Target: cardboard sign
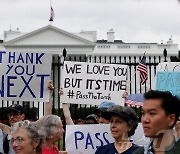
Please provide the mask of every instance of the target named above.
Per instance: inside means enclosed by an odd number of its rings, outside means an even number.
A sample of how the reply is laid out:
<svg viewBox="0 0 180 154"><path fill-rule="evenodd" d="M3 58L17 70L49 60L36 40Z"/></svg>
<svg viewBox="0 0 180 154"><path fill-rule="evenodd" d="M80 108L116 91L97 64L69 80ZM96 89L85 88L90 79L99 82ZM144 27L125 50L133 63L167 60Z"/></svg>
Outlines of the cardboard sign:
<svg viewBox="0 0 180 154"><path fill-rule="evenodd" d="M165 63L161 63L158 65L156 77L156 89L158 90L165 91L169 91L174 95L180 97L180 63L178 62L163 62Z"/></svg>
<svg viewBox="0 0 180 154"><path fill-rule="evenodd" d="M106 124L89 124L91 125L85 124L87 125L66 125L66 136L65 141L66 145L66 149L68 152L68 154L89 154L87 153L91 154L95 153L96 149L100 146L102 146L113 142L114 140L111 135L110 129L110 125Z"/></svg>
<svg viewBox="0 0 180 154"><path fill-rule="evenodd" d="M51 57L49 54L41 53L25 52L21 53L21 52L4 51L0 51L0 99L8 100L25 101L48 101L49 98L48 83L50 81L51 67Z"/></svg>
<svg viewBox="0 0 180 154"><path fill-rule="evenodd" d="M68 152L68 154L94 154L98 147L109 144L114 142L113 136L112 138L110 130L110 125L108 124L93 124L89 125L85 124L87 125L66 125L66 136L65 141L66 145L66 149ZM129 139L134 143L141 146L143 145L147 145L149 142L150 141L149 138L145 138L143 131L142 125L140 122L137 128L135 135L134 135Z"/></svg>
<svg viewBox="0 0 180 154"><path fill-rule="evenodd" d="M63 73L63 77L62 75L63 81L63 85L62 85L64 93L61 100L62 102L78 104L88 104L99 105L101 102L106 101L110 101L120 105L124 105L124 100L122 97L123 92L126 90L127 65L102 64L100 63L90 63L74 62L70 62L66 61L64 64Z"/></svg>

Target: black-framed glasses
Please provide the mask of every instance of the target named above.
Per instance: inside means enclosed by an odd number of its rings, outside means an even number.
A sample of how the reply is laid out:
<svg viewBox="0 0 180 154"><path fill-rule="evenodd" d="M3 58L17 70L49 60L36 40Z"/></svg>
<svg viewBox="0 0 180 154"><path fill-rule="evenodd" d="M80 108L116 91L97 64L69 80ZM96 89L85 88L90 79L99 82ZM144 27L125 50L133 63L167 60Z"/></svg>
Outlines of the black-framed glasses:
<svg viewBox="0 0 180 154"><path fill-rule="evenodd" d="M22 137L18 137L16 138L11 138L10 142L11 142L12 145L15 141L16 143L17 144L21 144L24 140L24 138Z"/></svg>

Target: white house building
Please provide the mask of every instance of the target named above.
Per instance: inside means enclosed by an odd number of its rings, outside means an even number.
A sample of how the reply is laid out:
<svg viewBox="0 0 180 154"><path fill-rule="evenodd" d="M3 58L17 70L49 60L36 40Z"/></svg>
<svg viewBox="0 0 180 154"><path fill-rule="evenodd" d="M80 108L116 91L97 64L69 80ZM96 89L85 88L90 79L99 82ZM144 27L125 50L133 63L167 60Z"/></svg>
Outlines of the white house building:
<svg viewBox="0 0 180 154"><path fill-rule="evenodd" d="M121 40L116 40L114 36L115 33L112 29L107 32L107 38L102 40L97 40L97 31L82 31L78 33L71 33L58 28L51 25L46 26L31 32L27 33L23 33L18 30L14 31L10 30L4 32L4 39L0 43L0 50L4 49L7 51L17 51L24 52L22 51L37 52L42 52L51 53L53 56L53 63L59 63L58 59L61 61L63 49L65 48L68 54L66 60L87 61L91 62L112 63L138 63L142 55L146 52L146 63L158 63L164 61L163 50L166 49L167 51L167 60L169 61L171 56L178 56L178 44L173 44L173 40L169 39L166 43L157 44L159 43L126 43ZM135 74L136 70L135 65L128 71L132 74L128 78L130 81L129 89L130 93L136 93L145 91L147 88L151 88L153 78L155 74L154 67L149 67L148 72L152 78L148 79L146 87L141 87L141 84L135 84L139 81L138 74ZM53 77L55 88L60 88L56 85L59 85L58 72L59 74L58 67L54 69ZM58 94L56 92L55 99L56 99Z"/></svg>
<svg viewBox="0 0 180 154"><path fill-rule="evenodd" d="M161 56L165 47L168 52L168 57L178 55L178 44L174 44L171 38L165 43L157 44L159 43L126 43L121 40L116 40L114 36L114 32L112 29L107 32L107 38L102 40L97 40L97 31L82 31L78 33L71 33L50 25L47 26L43 27L34 31L27 33L23 33L18 30L14 31L10 30L11 31L4 31L4 38L2 44L6 50L31 51L42 51L54 54L58 54L60 55L64 47L67 50L69 55L82 55L99 56L97 55L104 56L120 56L118 55L125 56L140 56L146 51L146 56Z"/></svg>

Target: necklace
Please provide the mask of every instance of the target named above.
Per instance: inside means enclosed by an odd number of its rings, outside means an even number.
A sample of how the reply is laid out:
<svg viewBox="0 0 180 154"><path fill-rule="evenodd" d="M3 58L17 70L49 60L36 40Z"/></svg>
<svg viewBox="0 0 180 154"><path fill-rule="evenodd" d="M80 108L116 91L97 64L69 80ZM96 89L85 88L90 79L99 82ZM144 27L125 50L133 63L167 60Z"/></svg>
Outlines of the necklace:
<svg viewBox="0 0 180 154"><path fill-rule="evenodd" d="M128 141L124 142L117 142L119 143L115 142L114 145L115 147L118 152L118 154L120 154L128 149L132 146L132 143Z"/></svg>

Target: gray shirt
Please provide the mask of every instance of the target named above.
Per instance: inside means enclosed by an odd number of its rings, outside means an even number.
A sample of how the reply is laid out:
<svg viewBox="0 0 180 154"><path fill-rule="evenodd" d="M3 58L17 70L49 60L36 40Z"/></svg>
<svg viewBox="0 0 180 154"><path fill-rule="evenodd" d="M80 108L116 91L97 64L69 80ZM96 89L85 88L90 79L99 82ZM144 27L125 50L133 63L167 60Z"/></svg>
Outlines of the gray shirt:
<svg viewBox="0 0 180 154"><path fill-rule="evenodd" d="M3 148L3 143L2 145L3 141L3 133L1 129L0 130L0 153L4 153Z"/></svg>
<svg viewBox="0 0 180 154"><path fill-rule="evenodd" d="M10 141L12 136L11 135L7 135L9 136L7 137L9 142L9 150L8 154L15 154L14 149L13 151L12 145Z"/></svg>

